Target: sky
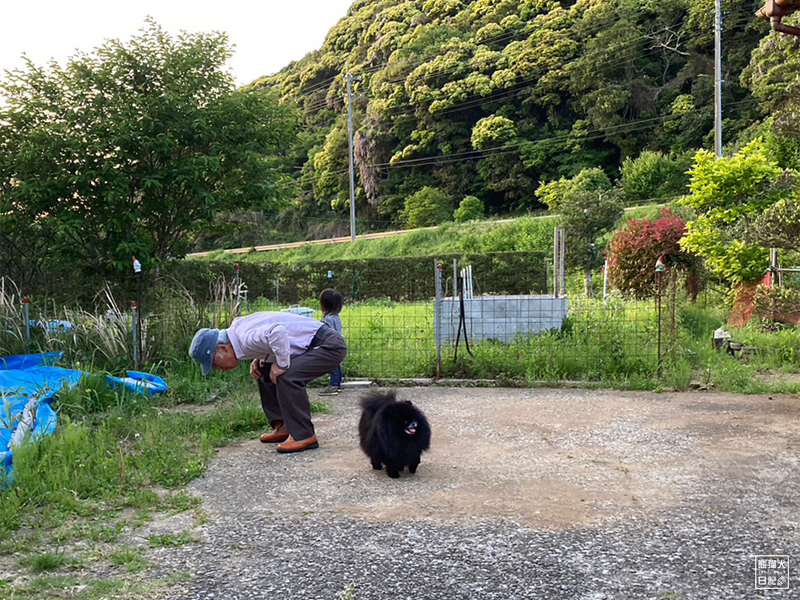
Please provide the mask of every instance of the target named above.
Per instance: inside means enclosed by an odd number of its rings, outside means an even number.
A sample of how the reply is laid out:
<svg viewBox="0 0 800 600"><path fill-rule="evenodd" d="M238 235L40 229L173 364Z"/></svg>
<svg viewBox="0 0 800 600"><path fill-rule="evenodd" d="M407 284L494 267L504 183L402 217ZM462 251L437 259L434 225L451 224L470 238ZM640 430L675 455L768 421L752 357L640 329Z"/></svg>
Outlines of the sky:
<svg viewBox="0 0 800 600"><path fill-rule="evenodd" d="M53 59L63 65L77 50L89 52L109 39L128 40L145 26L145 18L150 16L172 35L184 30L191 32L224 31L235 48L229 66L238 86L249 83L261 76L274 73L290 62L321 46L327 33L346 13L353 0L137 0L75 0L67 2L63 0L6 0L3 9L3 27L0 36L0 71L23 67L22 54L41 67Z"/></svg>

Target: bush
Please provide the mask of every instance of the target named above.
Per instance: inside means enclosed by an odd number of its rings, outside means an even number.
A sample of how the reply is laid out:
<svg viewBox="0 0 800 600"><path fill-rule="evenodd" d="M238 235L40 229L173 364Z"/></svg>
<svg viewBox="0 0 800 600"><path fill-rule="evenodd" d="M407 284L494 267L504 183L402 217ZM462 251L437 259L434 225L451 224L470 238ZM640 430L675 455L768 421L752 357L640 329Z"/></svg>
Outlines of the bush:
<svg viewBox="0 0 800 600"><path fill-rule="evenodd" d="M681 241L682 248L700 255L705 261L705 268L732 288L742 282L755 282L761 279L769 261L768 251L752 238L751 224L754 216L759 215L781 200L791 197L794 191L785 183L792 174L780 168L764 146L762 139L755 139L731 157L718 158L708 150L698 150L691 172L690 193L680 198L679 203L693 209L697 216L687 223L686 232Z"/></svg>
<svg viewBox="0 0 800 600"><path fill-rule="evenodd" d="M773 247L788 250L795 250L800 249L800 201L796 195L789 199L784 199L779 201L758 216L753 225L753 233L756 240L764 247Z"/></svg>
<svg viewBox="0 0 800 600"><path fill-rule="evenodd" d="M247 284L250 298L276 298L275 280L280 279L279 300L282 304L297 303L309 298L316 298L321 290L330 287L340 290L349 301L388 298L398 301L430 300L434 294L432 265L435 257L447 265L456 258L474 266L476 271L482 273L481 278L484 289L511 294L542 293L547 290L545 257L542 252L489 252L481 249L476 253L456 254L446 253L424 256L315 261L304 263L241 263L241 279ZM195 302L202 304L209 300L209 289L214 287L214 282L232 277L233 267L229 261L175 261L165 265L163 272L173 280L180 283ZM169 319L159 326L159 332L169 326ZM184 355L188 348L184 345L178 353ZM167 348L178 346L168 343Z"/></svg>
<svg viewBox="0 0 800 600"><path fill-rule="evenodd" d="M687 292L694 298L698 290L699 262L697 258L682 251L679 242L684 234L686 225L680 217L671 213L668 209L663 209L657 219L630 219L614 236L609 243L610 283L626 296L641 299L652 296L655 289L655 263L660 257L666 266L686 270L692 275L687 282Z"/></svg>
<svg viewBox="0 0 800 600"><path fill-rule="evenodd" d="M678 195L685 193L689 178L687 174L688 165L684 165L678 160L673 159L658 152L644 151L635 159L626 158L623 162L621 169L621 186L628 202L635 202Z"/></svg>
<svg viewBox="0 0 800 600"><path fill-rule="evenodd" d="M480 199L474 196L466 196L461 202L459 206L454 213L453 217L456 222L463 222L481 219L484 215L484 204Z"/></svg>
<svg viewBox="0 0 800 600"><path fill-rule="evenodd" d="M451 218L453 207L453 201L451 197L438 189L427 186L406 199L403 219L408 227L413 228L437 225Z"/></svg>
<svg viewBox="0 0 800 600"><path fill-rule="evenodd" d="M786 287L770 287L759 285L754 297L755 309L756 314L763 318L794 325L800 320L800 291Z"/></svg>
<svg viewBox="0 0 800 600"><path fill-rule="evenodd" d="M535 193L538 199L554 211L561 210L563 204L575 203L576 199L580 194L589 193L599 193L609 190L612 186L608 177L602 169L596 167L581 170L576 176L569 179L564 178L546 183L541 183Z"/></svg>

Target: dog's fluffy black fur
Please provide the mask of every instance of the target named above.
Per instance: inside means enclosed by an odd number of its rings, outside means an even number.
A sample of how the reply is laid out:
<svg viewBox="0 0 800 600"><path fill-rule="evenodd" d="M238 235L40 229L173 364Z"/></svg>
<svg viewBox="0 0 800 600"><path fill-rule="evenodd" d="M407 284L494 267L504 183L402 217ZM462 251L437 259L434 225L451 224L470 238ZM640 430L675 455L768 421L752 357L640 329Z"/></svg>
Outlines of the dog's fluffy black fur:
<svg viewBox="0 0 800 600"><path fill-rule="evenodd" d="M410 473L414 474L420 462L421 454L429 448L431 433L430 426L424 414L409 401L397 401L395 391L385 393L371 393L361 400L362 413L359 425L360 445L369 458L373 468L379 471L385 464L390 478L398 478L401 471L407 466Z"/></svg>

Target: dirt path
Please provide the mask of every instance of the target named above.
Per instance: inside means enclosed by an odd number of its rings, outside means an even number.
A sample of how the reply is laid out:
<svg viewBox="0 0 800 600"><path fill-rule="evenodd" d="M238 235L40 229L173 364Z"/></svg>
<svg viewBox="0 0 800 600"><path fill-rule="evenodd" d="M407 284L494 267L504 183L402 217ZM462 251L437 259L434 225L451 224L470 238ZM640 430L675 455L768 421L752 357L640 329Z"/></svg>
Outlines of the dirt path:
<svg viewBox="0 0 800 600"><path fill-rule="evenodd" d="M763 593L770 598L800 598L800 401L793 397L742 396L712 393L664 394L575 390L418 388L399 391L426 411L433 428L433 442L416 475L394 480L372 469L357 445L358 395L351 391L333 399L334 412L316 418L321 449L290 456L277 455L273 448L252 440L221 450L205 477L190 486L202 499L211 521L194 531L201 543L157 551L162 572L188 572L192 578L172 591L167 598L332 598L354 584L354 598L697 598L758 598L754 589L754 555L789 554L793 589Z"/></svg>

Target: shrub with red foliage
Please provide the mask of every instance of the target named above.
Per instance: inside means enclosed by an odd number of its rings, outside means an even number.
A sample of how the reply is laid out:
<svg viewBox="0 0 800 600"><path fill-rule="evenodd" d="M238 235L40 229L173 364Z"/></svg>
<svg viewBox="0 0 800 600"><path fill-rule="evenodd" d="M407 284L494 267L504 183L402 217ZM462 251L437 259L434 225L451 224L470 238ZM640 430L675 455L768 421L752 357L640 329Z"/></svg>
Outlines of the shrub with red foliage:
<svg viewBox="0 0 800 600"><path fill-rule="evenodd" d="M651 297L655 294L655 263L660 257L668 269L679 269L687 272L687 291L693 299L700 290L700 261L696 256L683 252L678 242L684 234L686 225L682 218L667 209L662 209L657 219L631 219L616 233L610 242L608 250L610 283L628 297L640 299Z"/></svg>

